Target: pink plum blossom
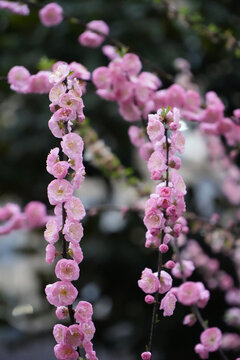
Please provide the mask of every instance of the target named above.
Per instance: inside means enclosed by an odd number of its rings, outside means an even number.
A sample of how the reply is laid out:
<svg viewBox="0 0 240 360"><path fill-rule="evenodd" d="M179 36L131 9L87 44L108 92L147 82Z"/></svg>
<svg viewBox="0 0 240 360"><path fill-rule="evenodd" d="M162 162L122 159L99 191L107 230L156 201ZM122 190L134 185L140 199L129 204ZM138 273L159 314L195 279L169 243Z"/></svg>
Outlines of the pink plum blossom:
<svg viewBox="0 0 240 360"><path fill-rule="evenodd" d="M86 214L84 207L80 199L74 196L73 196L69 199L71 200L66 201L64 206L66 210L68 218L71 219L78 221L82 220Z"/></svg>
<svg viewBox="0 0 240 360"><path fill-rule="evenodd" d="M121 102L119 105L119 111L125 120L130 122L139 120L141 116L141 113L139 109L131 100L126 100L128 101Z"/></svg>
<svg viewBox="0 0 240 360"><path fill-rule="evenodd" d="M187 278L191 276L193 271L194 271L195 267L192 261L190 260L182 260L181 262L181 266L179 262L176 263L174 268L172 270L172 274L177 278L182 278L182 271L184 275L186 279Z"/></svg>
<svg viewBox="0 0 240 360"><path fill-rule="evenodd" d="M46 255L45 259L48 264L54 263L52 262L55 260L56 254L56 250L54 245L52 244L48 244L46 247Z"/></svg>
<svg viewBox="0 0 240 360"><path fill-rule="evenodd" d="M94 324L91 320L87 320L89 321L83 322L80 324L81 328L82 331L84 335L84 339L88 341L90 341L93 337L95 332L95 328Z"/></svg>
<svg viewBox="0 0 240 360"><path fill-rule="evenodd" d="M152 142L155 142L161 140L164 136L164 127L162 123L160 122L159 117L156 113L155 115L150 114L149 116L148 114L148 121L147 132L149 137Z"/></svg>
<svg viewBox="0 0 240 360"><path fill-rule="evenodd" d="M67 329L69 329L65 326L60 324L56 324L53 329L53 334L55 339L57 343L62 344L60 343L65 343L66 341L66 337Z"/></svg>
<svg viewBox="0 0 240 360"><path fill-rule="evenodd" d="M63 82L69 74L70 70L70 68L68 64L66 63L60 63L54 70L54 71L49 77L49 81L54 85L58 84Z"/></svg>
<svg viewBox="0 0 240 360"><path fill-rule="evenodd" d="M197 354L198 354L201 359L208 359L209 357L209 353L205 347L201 344L197 344L194 349Z"/></svg>
<svg viewBox="0 0 240 360"><path fill-rule="evenodd" d="M56 220L54 219L49 219L46 224L46 228L44 232L44 236L45 240L51 244L53 244L58 241L59 237L59 232L60 228Z"/></svg>
<svg viewBox="0 0 240 360"><path fill-rule="evenodd" d="M81 329L81 326L76 324L73 324L68 327L66 334L66 344L70 345L71 346L75 349L81 345L84 339L84 335Z"/></svg>
<svg viewBox="0 0 240 360"><path fill-rule="evenodd" d="M141 61L137 55L132 53L128 53L124 55L122 59L122 69L129 75L137 75L140 71L142 67Z"/></svg>
<svg viewBox="0 0 240 360"><path fill-rule="evenodd" d="M104 55L105 55L111 60L113 60L120 57L120 56L117 52L115 47L110 45L106 45L102 47L102 51Z"/></svg>
<svg viewBox="0 0 240 360"><path fill-rule="evenodd" d="M104 21L100 20L93 20L87 24L87 30L82 33L79 37L78 40L81 45L91 47L97 47L101 45L104 40L104 35L108 35L109 31L109 27L108 26ZM98 34L97 32L101 33L102 34Z"/></svg>
<svg viewBox="0 0 240 360"><path fill-rule="evenodd" d="M73 72L70 77L75 78L79 78L82 80L88 80L91 78L91 74L90 73L85 66L81 64L74 61L69 64L71 72L72 70ZM74 90L76 87L76 82L74 79L74 85L73 83ZM79 80L78 83L79 85Z"/></svg>
<svg viewBox="0 0 240 360"><path fill-rule="evenodd" d="M196 322L197 320L195 315L191 313L192 314L188 314L184 317L183 324L189 326L193 326Z"/></svg>
<svg viewBox="0 0 240 360"><path fill-rule="evenodd" d="M50 204L54 205L65 202L66 201L70 199L73 193L73 189L71 185L67 180L63 179L56 179L58 180L53 180L48 186L48 196Z"/></svg>
<svg viewBox="0 0 240 360"><path fill-rule="evenodd" d="M85 322L91 320L93 313L93 309L91 303L90 303L86 301L80 301L77 305L75 309L75 311L74 316L77 322L82 323L80 322Z"/></svg>
<svg viewBox="0 0 240 360"><path fill-rule="evenodd" d="M50 284L46 286L45 290L47 297L48 302L53 305L57 307L60 306L65 306L70 305L74 302L76 298L78 293L76 288L70 283L72 282L64 281L59 281L52 284Z"/></svg>
<svg viewBox="0 0 240 360"><path fill-rule="evenodd" d="M109 68L103 66L94 70L92 74L92 79L95 86L99 89L109 89L111 86L112 81Z"/></svg>
<svg viewBox="0 0 240 360"><path fill-rule="evenodd" d="M68 308L65 306L60 306L58 307L57 307L56 311L56 315L59 320L66 318L69 314Z"/></svg>
<svg viewBox="0 0 240 360"><path fill-rule="evenodd" d="M172 278L166 271L162 270L160 274L160 280L159 293L162 294L168 291L172 286Z"/></svg>
<svg viewBox="0 0 240 360"><path fill-rule="evenodd" d="M148 294L155 293L159 288L159 280L155 274L153 274L151 269L147 268L145 268L142 273L141 278L142 279L138 280L138 286L146 293L150 293Z"/></svg>
<svg viewBox="0 0 240 360"><path fill-rule="evenodd" d="M58 4L53 2L54 3L49 3L45 6L39 11L39 18L43 25L48 27L55 26L61 23L63 19L63 11L62 7Z"/></svg>
<svg viewBox="0 0 240 360"><path fill-rule="evenodd" d="M78 245L80 244L72 243L72 241L69 245L68 254L69 252L69 254L78 264L82 262L83 258L83 253L80 246Z"/></svg>
<svg viewBox="0 0 240 360"><path fill-rule="evenodd" d="M47 216L47 212L46 205L38 201L30 201L26 206L24 210L25 216L26 214L26 219L27 227L30 228L40 227L46 224Z"/></svg>
<svg viewBox="0 0 240 360"><path fill-rule="evenodd" d="M164 171L167 169L166 163L166 159L165 158L160 151L154 151L150 157L148 161L148 168L151 174L151 178L154 180L160 180Z"/></svg>
<svg viewBox="0 0 240 360"><path fill-rule="evenodd" d="M61 280L66 281L70 281L77 280L79 277L79 268L77 264L74 260L66 259L62 259L58 261L55 270L56 276Z"/></svg>
<svg viewBox="0 0 240 360"><path fill-rule="evenodd" d="M151 352L147 351L148 352L143 352L141 355L142 360L150 360L151 358Z"/></svg>
<svg viewBox="0 0 240 360"><path fill-rule="evenodd" d="M200 291L196 283L194 282L189 281L184 283L183 283L178 289L177 295L178 301L185 305L191 305L197 303L200 297Z"/></svg>
<svg viewBox="0 0 240 360"><path fill-rule="evenodd" d="M222 334L220 330L216 327L212 327L205 330L201 333L200 339L202 344L206 349L207 351L212 352L218 350L221 344L222 338Z"/></svg>
<svg viewBox="0 0 240 360"><path fill-rule="evenodd" d="M161 302L160 306L160 310L164 310L163 315L164 316L169 316L173 315L174 309L175 309L175 305L177 301L177 299L174 294L169 291L164 297Z"/></svg>
<svg viewBox="0 0 240 360"><path fill-rule="evenodd" d="M53 149L52 149L49 154L48 154L46 163L47 167L47 171L51 174L52 174L52 170L51 170L54 165L55 165L58 160L59 162L59 148L57 147Z"/></svg>
<svg viewBox="0 0 240 360"><path fill-rule="evenodd" d="M19 3L19 2L10 1L0 0L0 9L5 9L17 14L20 15L26 16L29 15L30 11L28 5Z"/></svg>
<svg viewBox="0 0 240 360"><path fill-rule="evenodd" d="M146 300L144 301L148 304L150 304L154 303L154 297L151 295L146 295L144 300Z"/></svg>
<svg viewBox="0 0 240 360"><path fill-rule="evenodd" d="M55 344L54 351L55 355L58 360L77 360L79 356L78 352L75 350L70 346L66 344L57 344L56 346Z"/></svg>
<svg viewBox="0 0 240 360"><path fill-rule="evenodd" d="M75 133L71 133L64 135L62 140L61 142L61 146L63 150L63 151L69 158L82 157L83 146L84 146L82 138L77 134Z"/></svg>
<svg viewBox="0 0 240 360"><path fill-rule="evenodd" d="M29 89L29 82L30 76L31 76L29 72L25 67L21 66L14 66L8 73L8 83L10 84L10 88L15 91L21 93L27 93Z"/></svg>
<svg viewBox="0 0 240 360"><path fill-rule="evenodd" d="M67 161L57 161L53 166L51 170L52 175L56 178L58 179L62 179L67 175L68 171L69 165Z"/></svg>
<svg viewBox="0 0 240 360"><path fill-rule="evenodd" d="M81 224L77 221L75 220L71 220L67 218L63 229L63 233L65 237L66 240L73 243L79 243L83 235L83 228Z"/></svg>
<svg viewBox="0 0 240 360"><path fill-rule="evenodd" d="M29 87L28 91L31 93L42 94L48 94L52 86L49 81L49 77L51 73L52 72L46 71L39 71L37 74L33 75L29 78Z"/></svg>
<svg viewBox="0 0 240 360"><path fill-rule="evenodd" d="M52 103L58 105L59 103L60 97L66 92L66 88L65 84L61 83L58 83L54 86L51 89L49 93L49 98Z"/></svg>

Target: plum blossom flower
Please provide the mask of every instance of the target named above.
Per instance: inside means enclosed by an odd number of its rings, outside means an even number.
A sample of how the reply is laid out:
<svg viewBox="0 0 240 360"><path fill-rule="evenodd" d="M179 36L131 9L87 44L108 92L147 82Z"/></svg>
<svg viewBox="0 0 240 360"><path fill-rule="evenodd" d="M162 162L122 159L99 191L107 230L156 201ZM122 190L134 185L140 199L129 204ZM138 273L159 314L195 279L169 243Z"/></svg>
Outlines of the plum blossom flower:
<svg viewBox="0 0 240 360"><path fill-rule="evenodd" d="M164 135L164 127L162 123L161 121L160 123L159 117L157 114L153 115L154 114L150 114L149 116L148 114L148 121L147 132L149 137L152 142L154 142L158 141L162 139Z"/></svg>
<svg viewBox="0 0 240 360"><path fill-rule="evenodd" d="M68 308L65 306L60 306L58 307L57 307L56 311L56 315L59 320L66 318L69 314Z"/></svg>
<svg viewBox="0 0 240 360"><path fill-rule="evenodd" d="M67 330L68 328L65 326L61 324L56 324L53 329L53 334L55 339L57 343L62 344L60 343L65 343L66 336Z"/></svg>
<svg viewBox="0 0 240 360"><path fill-rule="evenodd" d="M68 172L69 164L67 161L58 161L58 162L54 164L51 170L52 175L56 178L58 179L62 179L66 176Z"/></svg>
<svg viewBox="0 0 240 360"><path fill-rule="evenodd" d="M202 344L208 352L213 352L217 350L218 350L221 344L222 338L222 333L219 328L215 327L214 327L204 330L201 334L200 339Z"/></svg>
<svg viewBox="0 0 240 360"><path fill-rule="evenodd" d="M28 5L17 2L1 0L0 3L0 9L5 9L17 14L20 15L26 16L29 15L30 11Z"/></svg>
<svg viewBox="0 0 240 360"><path fill-rule="evenodd" d="M69 65L66 63L60 63L55 70L49 77L50 84L51 83L55 85L59 83L62 83L66 78L69 75L70 69Z"/></svg>
<svg viewBox="0 0 240 360"><path fill-rule="evenodd" d="M191 314L188 314L184 317L183 324L189 326L193 326L196 322L197 321L196 317L193 313L189 313Z"/></svg>
<svg viewBox="0 0 240 360"><path fill-rule="evenodd" d="M201 344L197 344L194 349L197 354L198 354L201 359L208 359L209 357L209 353L205 347Z"/></svg>
<svg viewBox="0 0 240 360"><path fill-rule="evenodd" d="M195 267L192 261L190 260L183 260L182 259L181 264L178 262L176 263L174 268L172 270L172 274L177 278L182 278L182 271L184 275L186 279L187 278L191 276L195 268ZM182 268L181 270L181 266L182 265Z"/></svg>
<svg viewBox="0 0 240 360"><path fill-rule="evenodd" d="M47 285L45 289L46 296L49 303L55 306L64 306L71 305L75 300L77 296L78 292L76 288L70 283L72 282L64 281L59 281L52 284Z"/></svg>
<svg viewBox="0 0 240 360"><path fill-rule="evenodd" d="M84 335L81 329L81 326L76 324L73 324L68 327L66 334L66 344L70 345L71 346L75 349L81 345L84 339Z"/></svg>
<svg viewBox="0 0 240 360"><path fill-rule="evenodd" d="M85 31L79 36L78 40L81 45L86 46L93 47L97 47L101 45L104 40L104 35L108 35L109 33L109 28L107 24L104 21L100 20L93 20L87 24L87 30ZM96 32L94 31L102 33L101 34L95 33Z"/></svg>
<svg viewBox="0 0 240 360"><path fill-rule="evenodd" d="M32 93L41 94L48 94L52 86L49 81L49 75L52 73L48 71L39 71L37 74L30 76L29 81L29 87L28 92Z"/></svg>
<svg viewBox="0 0 240 360"><path fill-rule="evenodd" d="M167 169L166 160L165 158L160 151L154 151L150 157L148 161L148 168L151 174L151 179L156 180L160 180L164 171Z"/></svg>
<svg viewBox="0 0 240 360"><path fill-rule="evenodd" d="M166 271L162 270L160 274L160 280L159 293L162 294L168 291L172 286L172 278Z"/></svg>
<svg viewBox="0 0 240 360"><path fill-rule="evenodd" d="M11 68L11 69L8 73L8 83L10 84L10 88L15 91L21 93L27 93L29 89L29 82L30 76L31 76L29 72L25 67L21 66L15 66Z"/></svg>
<svg viewBox="0 0 240 360"><path fill-rule="evenodd" d="M75 260L78 264L82 262L83 258L83 253L80 246L76 243L70 242L68 250L69 255Z"/></svg>
<svg viewBox="0 0 240 360"><path fill-rule="evenodd" d="M169 291L164 297L161 302L160 309L160 310L164 310L163 315L164 316L171 316L173 314L175 307L175 305L177 301L177 299L175 295Z"/></svg>
<svg viewBox="0 0 240 360"><path fill-rule="evenodd" d="M73 348L69 345L65 344L57 344L56 346L55 344L54 351L55 355L58 360L77 360L79 356L78 352Z"/></svg>
<svg viewBox="0 0 240 360"><path fill-rule="evenodd" d="M93 337L95 332L95 328L94 324L90 319L89 321L83 322L80 324L82 332L83 332L84 336L84 338L88 341L90 341Z"/></svg>
<svg viewBox="0 0 240 360"><path fill-rule="evenodd" d="M79 268L77 264L74 260L66 259L62 259L58 261L58 262L55 269L56 276L61 280L66 281L70 281L77 280L79 276Z"/></svg>
<svg viewBox="0 0 240 360"><path fill-rule="evenodd" d="M143 352L141 355L142 360L150 360L151 358L151 352L147 351L148 352Z"/></svg>
<svg viewBox="0 0 240 360"><path fill-rule="evenodd" d="M58 4L53 2L54 3L49 3L45 6L39 11L39 18L43 25L48 27L55 26L61 23L63 19L63 11L62 7Z"/></svg>
<svg viewBox="0 0 240 360"><path fill-rule="evenodd" d="M83 235L83 228L81 224L77 221L75 220L71 220L67 218L63 229L63 234L65 235L65 239L70 242L78 244L81 239Z"/></svg>
<svg viewBox="0 0 240 360"><path fill-rule="evenodd" d="M92 306L89 302L85 301L80 301L77 305L75 309L75 311L74 316L77 322L82 323L80 322L85 322L91 319L93 314L93 310Z"/></svg>
<svg viewBox="0 0 240 360"><path fill-rule="evenodd" d="M150 293L148 294L155 293L159 288L159 280L155 274L153 274L151 269L147 268L145 268L142 273L141 279L139 280L138 281L138 286L146 293Z"/></svg>
<svg viewBox="0 0 240 360"><path fill-rule="evenodd" d="M72 196L69 200L65 202L64 206L66 210L68 218L71 219L78 221L82 220L86 214L85 208L84 207L80 199L74 196Z"/></svg>
<svg viewBox="0 0 240 360"><path fill-rule="evenodd" d="M46 255L45 259L48 264L54 263L52 262L55 260L56 254L56 250L53 244L48 244L46 247Z"/></svg>
<svg viewBox="0 0 240 360"><path fill-rule="evenodd" d="M60 228L56 220L54 219L49 219L47 223L46 224L46 228L44 232L44 236L45 240L51 244L53 244L58 241L59 237L59 232Z"/></svg>
<svg viewBox="0 0 240 360"><path fill-rule="evenodd" d="M64 135L62 140L61 142L61 146L63 150L64 153L70 158L82 157L83 146L84 146L82 138L77 134L73 133L69 133L69 134Z"/></svg>
<svg viewBox="0 0 240 360"><path fill-rule="evenodd" d="M24 210L25 216L26 214L26 219L27 227L30 228L40 227L44 225L46 222L47 216L47 212L46 205L38 201L30 201L26 206Z"/></svg>
<svg viewBox="0 0 240 360"><path fill-rule="evenodd" d="M49 98L52 103L58 105L59 103L60 97L66 92L66 88L65 84L61 83L58 83L54 86L51 89L49 93Z"/></svg>
<svg viewBox="0 0 240 360"><path fill-rule="evenodd" d="M70 199L73 193L73 189L71 185L67 180L63 179L56 179L58 180L53 180L48 186L48 195L49 201L51 205L55 205L61 203L62 203Z"/></svg>
<svg viewBox="0 0 240 360"><path fill-rule="evenodd" d="M200 297L200 291L198 285L194 282L189 281L184 283L178 288L177 295L178 301L185 305L191 305L197 303Z"/></svg>
<svg viewBox="0 0 240 360"><path fill-rule="evenodd" d="M136 54L130 53L128 53L124 55L122 59L122 69L129 75L137 75L140 71L142 67L142 64L139 58Z"/></svg>

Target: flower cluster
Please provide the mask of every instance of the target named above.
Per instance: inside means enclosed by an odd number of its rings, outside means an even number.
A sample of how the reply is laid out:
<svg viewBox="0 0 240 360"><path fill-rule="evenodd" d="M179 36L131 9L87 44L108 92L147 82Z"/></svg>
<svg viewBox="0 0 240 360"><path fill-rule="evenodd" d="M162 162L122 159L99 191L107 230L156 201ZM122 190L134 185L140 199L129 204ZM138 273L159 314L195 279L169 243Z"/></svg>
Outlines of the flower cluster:
<svg viewBox="0 0 240 360"><path fill-rule="evenodd" d="M239 133L240 125L238 124L240 116L240 110L235 108L233 115L234 121L229 117L225 117L224 113L225 107L223 103L216 93L212 91L206 93L205 100L203 102L198 91L191 89L186 91L180 84L174 84L166 89L159 89L162 85L161 81L157 76L152 73L146 72L141 72L142 64L138 56L132 53L127 53L121 58L112 46L105 46L102 51L111 61L107 67L103 66L93 70L92 79L97 89L97 94L101 97L109 101L117 101L119 106L119 112L125 120L131 122L139 120L142 118L147 119L149 112L156 112L159 108L169 106L178 108L185 119L199 122L201 130L207 134L224 135L229 145L235 145L240 141Z"/></svg>
<svg viewBox="0 0 240 360"><path fill-rule="evenodd" d="M124 119L128 121L134 121L139 120L142 115L145 119L150 112L156 108L153 100L154 94L161 84L160 79L152 73L146 72L142 72L140 73L142 66L141 62L138 56L132 53L127 53L122 58L118 57L111 61L108 67L100 67L94 70L92 74L92 79L97 89L97 94L104 99L111 101L117 101L119 106L119 110Z"/></svg>
<svg viewBox="0 0 240 360"><path fill-rule="evenodd" d="M20 208L17 204L12 203L8 203L0 208L0 222L1 220L0 229L0 235L8 234L12 231L20 228L31 229L41 227L45 225L49 217L47 215L46 206L42 203L38 201L30 201L25 207L23 213Z"/></svg>
<svg viewBox="0 0 240 360"><path fill-rule="evenodd" d="M19 15L21 15L25 16L29 15L30 11L28 5L24 4L23 4L19 2L10 1L0 0L0 9L6 9L10 11Z"/></svg>
<svg viewBox="0 0 240 360"><path fill-rule="evenodd" d="M100 20L93 20L86 25L86 30L78 37L78 41L81 45L91 47L97 47L101 45L105 38L109 33L109 28L107 24L104 21Z"/></svg>
<svg viewBox="0 0 240 360"><path fill-rule="evenodd" d="M201 333L200 339L201 343L197 344L195 347L195 352L199 355L201 359L208 359L209 355L209 352L214 352L219 349L222 339L222 334L220 330L216 327L212 327L205 330Z"/></svg>
<svg viewBox="0 0 240 360"><path fill-rule="evenodd" d="M180 130L180 115L179 110L175 108L171 112L169 107L165 109L157 110L157 114L149 115L148 118L147 133L150 141L151 151L146 159L148 162L148 168L152 179L162 181L156 187L155 191L146 202L145 209L144 223L147 229L145 246L150 247L157 248L160 253L165 254L168 250L169 244L174 244L174 239L179 237L183 233L187 233L188 229L186 221L182 216L185 211L184 195L186 194L186 188L183 179L177 172L181 165L181 161L175 152L182 153L184 149L185 140ZM175 263L170 259L165 265L158 263L158 272L154 273L148 267L143 270L141 278L138 282L139 287L147 294L145 298L146 303L158 306L159 298L159 294L165 294L160 303L160 310L163 310L163 316L172 316L177 302L186 306L204 308L207 304L210 297L210 293L205 287L202 282L187 281L186 279L191 276L195 268L194 263L190 260L185 260ZM220 330L216 328L209 328L202 333L201 338L201 344L196 345L195 350L202 358L208 358L209 352L217 350L220 346L222 336ZM129 133L136 146L143 147L144 136L141 136L137 127L131 127ZM176 277L182 279L183 283L177 287L172 287L173 281L171 275L162 268L172 269L172 274ZM184 320L184 324L191 326L196 322L195 314L188 314ZM151 354L143 353L142 358L150 358Z"/></svg>
<svg viewBox="0 0 240 360"><path fill-rule="evenodd" d="M186 223L182 216L185 210L184 196L186 193L186 188L182 178L176 170L180 168L181 160L176 154L176 151L183 153L185 140L179 128L180 128L179 119L180 113L175 107L173 111L165 110L159 110L155 115L149 115L147 128L147 132L152 146L152 152L148 160L148 167L152 180L161 180L162 182L156 186L155 192L151 195L145 206L145 210L144 223L147 229L146 238L146 247L157 247L163 253L168 250L168 244L173 237L179 237L180 233L188 230ZM168 137L169 131L171 133Z"/></svg>
<svg viewBox="0 0 240 360"><path fill-rule="evenodd" d="M79 293L72 282L78 279L80 273L78 264L84 259L80 244L83 234L83 228L81 222L85 215L85 210L81 200L73 195L75 189L79 188L84 179L84 170L82 153L84 145L81 137L75 133L71 133L71 127L74 121L80 122L84 120L83 110L82 91L85 85L72 75L70 66L64 63L59 63L55 68L49 79L53 86L50 91L49 96L51 102L50 107L53 114L49 122L49 127L55 137L61 138L61 149L57 147L51 150L47 158L47 171L56 178L48 184L48 197L50 204L54 206L54 210L56 217L49 220L46 225L44 236L48 244L46 248L46 261L51 264L58 255L54 245L61 237L63 244L63 258L56 263L55 273L59 281L46 286L45 292L49 303L57 307L56 314L59 319L63 319L69 314L72 324L68 327L58 324L54 328L53 333L57 343L54 349L57 359L78 359L79 355L77 349L82 346L86 353L86 358L90 360L96 360L97 358L91 342L95 329L92 319L92 304L80 300L74 310L73 305ZM64 155L60 160L60 153Z"/></svg>
<svg viewBox="0 0 240 360"><path fill-rule="evenodd" d="M69 83L71 79L78 78L82 80L87 80L90 78L90 74L84 66L76 62L73 62L69 65L62 62L58 62L54 64L52 71L40 71L33 75L23 66L15 66L11 68L8 74L8 82L12 90L17 92L22 93L48 94L52 87L54 82L59 78L63 77L71 71L73 73L69 77ZM85 91L84 83L82 83L82 92ZM51 100L54 104L55 104L55 100Z"/></svg>

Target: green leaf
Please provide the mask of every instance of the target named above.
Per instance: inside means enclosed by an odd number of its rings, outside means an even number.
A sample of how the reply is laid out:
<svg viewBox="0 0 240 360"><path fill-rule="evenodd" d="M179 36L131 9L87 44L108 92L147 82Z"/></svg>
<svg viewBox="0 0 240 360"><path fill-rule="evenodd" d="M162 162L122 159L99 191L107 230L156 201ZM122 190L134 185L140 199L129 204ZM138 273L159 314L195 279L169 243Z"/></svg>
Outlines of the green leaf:
<svg viewBox="0 0 240 360"><path fill-rule="evenodd" d="M215 25L217 24L211 23L208 25L208 30L209 28L210 32L215 33L219 33L220 31L220 29Z"/></svg>
<svg viewBox="0 0 240 360"><path fill-rule="evenodd" d="M236 48L238 49L235 49L235 54L236 58L240 59L240 48Z"/></svg>
<svg viewBox="0 0 240 360"><path fill-rule="evenodd" d="M189 14L189 10L187 6L180 6L179 9L179 13L182 15L187 16Z"/></svg>
<svg viewBox="0 0 240 360"><path fill-rule="evenodd" d="M42 56L36 66L38 70L51 70L52 68L52 67L56 61L55 59L49 59L48 57L44 56L43 57Z"/></svg>
<svg viewBox="0 0 240 360"><path fill-rule="evenodd" d="M129 48L124 46L122 46L121 49L116 49L117 53L122 57L128 52Z"/></svg>

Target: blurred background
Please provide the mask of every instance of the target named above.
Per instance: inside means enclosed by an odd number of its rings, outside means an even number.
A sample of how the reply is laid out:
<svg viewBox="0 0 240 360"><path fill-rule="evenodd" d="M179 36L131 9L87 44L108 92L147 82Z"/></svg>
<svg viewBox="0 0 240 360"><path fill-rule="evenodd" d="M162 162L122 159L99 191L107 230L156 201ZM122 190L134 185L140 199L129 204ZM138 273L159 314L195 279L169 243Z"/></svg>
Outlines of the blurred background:
<svg viewBox="0 0 240 360"><path fill-rule="evenodd" d="M60 2L66 13L78 17L86 22L96 19L105 20L109 25L113 36L170 74L178 75L174 62L176 58L184 58L191 64L192 80L197 83L202 94L211 90L215 90L226 106L227 114L239 105L240 94L239 85L240 78L239 49L230 44L231 36L239 39L240 15L239 2L226 0L195 1L111 0L68 0ZM94 342L100 360L138 359L147 342L152 308L144 304L144 295L136 284L144 267L156 267L156 253L144 248L145 227L137 213L122 214L111 210L92 216L87 216L84 221L84 237L81 244L86 258L81 265L81 274L78 284L80 298L94 303L94 319L97 331ZM45 243L42 230L30 231L19 230L0 237L0 360L54 359L52 328L56 321L53 307L45 300L44 289L47 284L55 281L54 267L45 263ZM46 157L50 149L58 145L46 125L50 116L48 96L44 95L23 95L12 92L6 81L0 81L0 157L1 161L0 198L1 206L7 202L17 202L22 208L31 200L43 201L48 207L46 188L51 179L45 168ZM39 23L37 10L32 8L30 16L22 17L0 9L0 76L5 76L13 65L24 65L32 74L44 67L44 58L69 62L76 61L83 64L91 71L97 67L109 63L99 49L91 49L80 46L77 39L82 30L76 25L65 21L56 28L46 28ZM207 147L204 138L193 124L186 124L187 149L183 159L183 174L188 186L187 206L189 210L208 218L214 211L230 214L232 210L220 190L220 179L208 163ZM85 113L92 127L118 157L121 163L135 175L146 180L148 176L144 165L140 161L128 138L127 131L129 124L121 120L116 103L107 103L96 96L94 87L88 83L88 92L84 95ZM175 315L171 318L161 318L154 341L155 353L153 360L170 360L177 357L186 360L196 358L192 348L199 340L200 327L187 328L180 325L187 310L178 305ZM87 179L78 194L87 208L107 203L124 206L133 206L136 202L136 191L119 179L111 179L91 162L91 156L85 155ZM223 293L216 289L203 313L206 318L211 315L211 324L225 328L221 318L225 304ZM230 274L235 274L227 261L223 264ZM161 79L165 88L171 84L165 79ZM170 4L178 8L178 17L172 9ZM218 355L213 354L210 359L218 359ZM144 70L151 71L151 67L144 66ZM202 279L197 273L194 279ZM200 233L197 239L203 241ZM236 358L231 353L230 359Z"/></svg>

